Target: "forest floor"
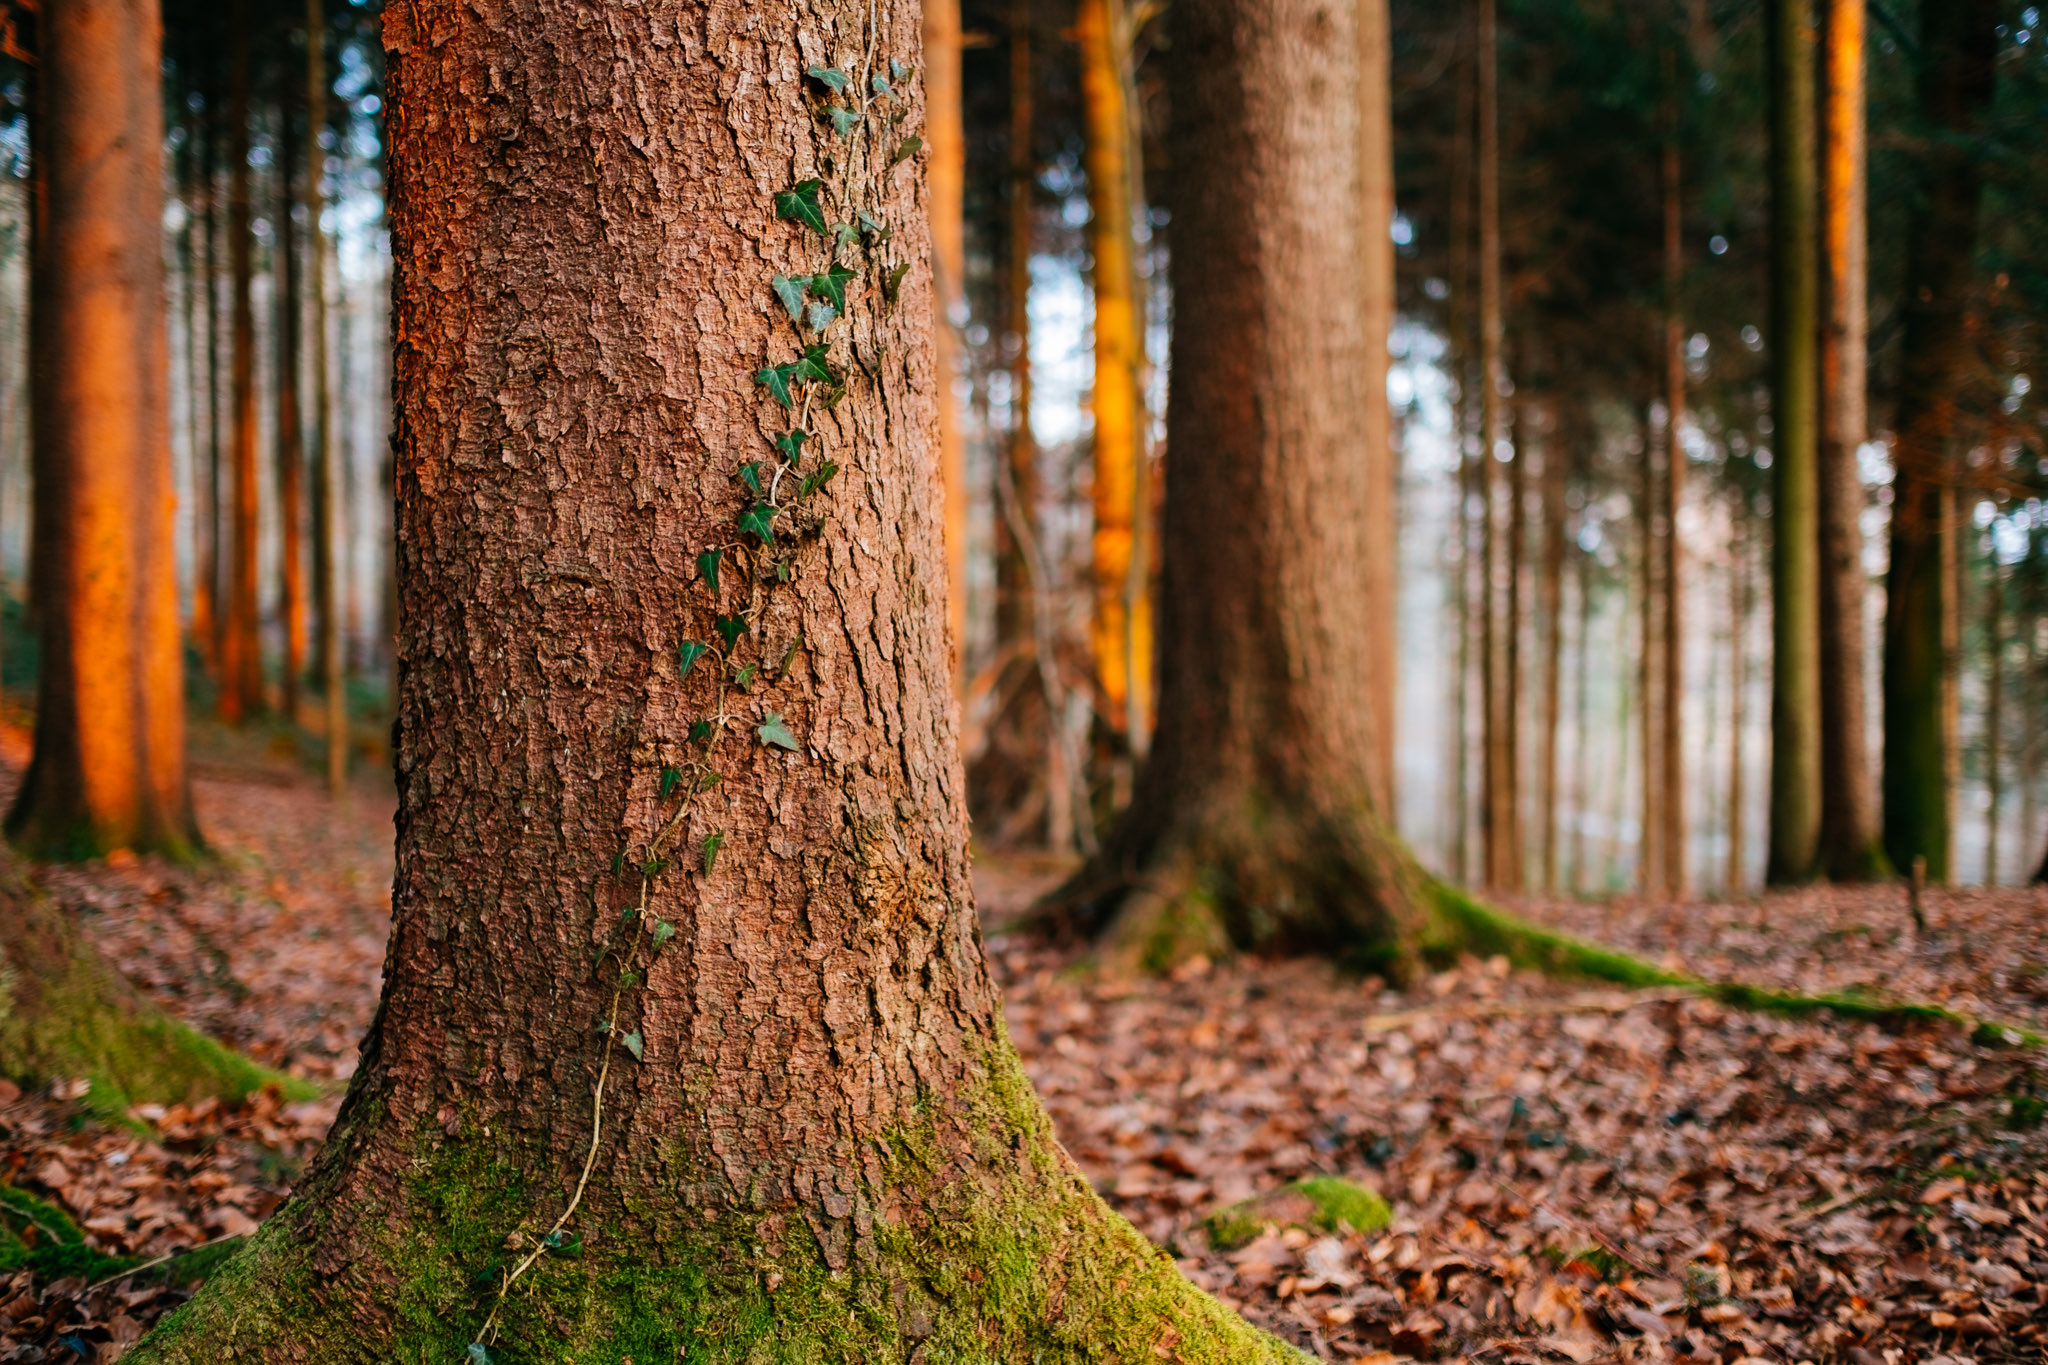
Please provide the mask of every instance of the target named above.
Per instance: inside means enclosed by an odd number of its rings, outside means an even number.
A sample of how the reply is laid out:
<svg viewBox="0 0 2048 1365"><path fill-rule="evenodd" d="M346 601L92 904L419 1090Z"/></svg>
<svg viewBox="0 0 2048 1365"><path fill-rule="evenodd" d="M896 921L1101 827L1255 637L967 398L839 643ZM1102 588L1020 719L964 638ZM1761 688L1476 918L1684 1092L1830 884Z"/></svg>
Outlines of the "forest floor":
<svg viewBox="0 0 2048 1365"><path fill-rule="evenodd" d="M1627 993L1469 960L1398 993L1309 962L1190 963L1168 979L1113 980L1002 925L1060 870L1044 861L983 859L976 878L1013 1037L1070 1150L1112 1203L1178 1257L1191 1277L1257 1321L1327 1360L1850 1362L1861 1365L2041 1360L2048 1355L2048 1057L2034 1049L1978 1046L1958 1027L1889 1032L1867 1024L1750 1014L1670 992ZM185 1019L278 1068L318 1081L346 1078L377 997L389 908L391 795L366 785L338 806L286 755L214 738L196 768L195 796L217 859L195 870L145 860L42 874L141 988ZM1676 967L1798 991L1926 1000L2048 1033L2048 891L1929 892L1929 931L1916 935L1899 889L1817 891L1730 904L1526 903L1525 914ZM283 1197L330 1122L337 1101L144 1107L127 1128L90 1119L67 1084L26 1095L0 1081L0 1181L64 1208L103 1253L145 1257L249 1232ZM112 1361L190 1288L33 1276L0 1277L0 1361ZM1202 1221L1218 1208L1313 1174L1342 1175L1384 1193L1395 1221L1372 1233L1269 1225L1231 1251L1213 1248ZM26 752L20 731L0 727L0 801L9 798Z"/></svg>

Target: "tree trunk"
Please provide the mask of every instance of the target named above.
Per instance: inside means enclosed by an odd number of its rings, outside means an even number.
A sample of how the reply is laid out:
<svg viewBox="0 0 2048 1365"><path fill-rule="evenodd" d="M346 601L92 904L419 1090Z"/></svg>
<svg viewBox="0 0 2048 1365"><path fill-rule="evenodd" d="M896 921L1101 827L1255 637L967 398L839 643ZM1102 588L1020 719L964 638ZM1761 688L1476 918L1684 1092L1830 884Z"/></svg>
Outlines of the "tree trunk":
<svg viewBox="0 0 2048 1365"><path fill-rule="evenodd" d="M288 68L282 68L278 107L279 134L276 147L276 193L274 201L276 284L274 315L276 431L276 483L278 495L279 565L279 622L283 631L282 712L289 723L297 724L299 691L306 665L307 609L304 544L306 451L299 403L302 311L300 258L293 191L299 150L291 134L298 82L290 81Z"/></svg>
<svg viewBox="0 0 2048 1365"><path fill-rule="evenodd" d="M1455 714L1449 727L1451 751L1446 760L1453 776L1452 847L1450 874L1462 881L1471 878L1471 756L1470 733L1475 587L1484 564L1473 543L1472 508L1482 492L1484 468L1473 433L1475 383L1469 341L1473 313L1470 260L1472 236L1474 137L1476 130L1476 60L1457 60L1456 119L1448 162L1448 249L1447 358L1455 383L1453 418L1459 465L1453 526L1455 530L1456 653ZM1461 16L1455 40L1462 50L1472 37Z"/></svg>
<svg viewBox="0 0 2048 1365"><path fill-rule="evenodd" d="M1572 823L1569 890L1577 895L1586 889L1586 824L1594 789L1589 759L1590 678L1592 669L1591 634L1594 619L1592 557L1583 551L1573 556L1578 622L1574 660L1574 719L1572 777ZM1590 438L1590 434L1582 424L1575 429ZM1574 442L1575 457L1582 448Z"/></svg>
<svg viewBox="0 0 2048 1365"><path fill-rule="evenodd" d="M1542 889L1548 895L1558 891L1558 856L1559 780L1558 749L1561 712L1561 669L1563 634L1563 575L1566 550L1566 446L1575 448L1579 433L1576 422L1551 431L1543 456L1542 473L1543 550L1539 586L1539 613L1544 626L1543 711L1539 758Z"/></svg>
<svg viewBox="0 0 2048 1365"><path fill-rule="evenodd" d="M1984 586L1986 643L1986 709L1984 725L1984 768L1987 791L1987 836L1984 884L1994 886L1999 882L2000 823L2002 810L2003 786L2001 771L2004 675L2004 589L1996 551L1987 556L1987 578Z"/></svg>
<svg viewBox="0 0 2048 1365"><path fill-rule="evenodd" d="M1746 764L1745 745L1747 721L1748 657L1752 597L1746 499L1739 499L1731 519L1730 584L1732 627L1730 649L1731 694L1730 745L1727 803L1728 833L1726 887L1728 894L1740 894L1747 886L1747 855L1745 843Z"/></svg>
<svg viewBox="0 0 2048 1365"><path fill-rule="evenodd" d="M1681 434L1687 410L1684 324L1681 312L1683 275L1681 186L1677 143L1667 139L1662 156L1665 297L1664 340L1666 421L1662 561L1662 591L1661 805L1664 890L1673 899L1683 899L1687 890L1686 769L1684 751L1683 700L1685 690L1683 598L1686 578L1682 538L1678 529L1687 466Z"/></svg>
<svg viewBox="0 0 2048 1365"><path fill-rule="evenodd" d="M1508 468L1508 514L1505 561L1506 579L1502 620L1503 648L1502 749L1505 759L1506 808L1509 818L1507 846L1511 857L1509 885L1519 892L1526 883L1527 847L1524 834L1522 782L1523 650L1525 603L1525 560L1528 541L1528 471L1533 443L1528 429L1529 410L1526 400L1516 402L1511 409L1510 462Z"/></svg>
<svg viewBox="0 0 2048 1365"><path fill-rule="evenodd" d="M218 68L209 67L204 92L205 102L202 162L206 235L205 264L206 396L206 524L200 566L211 604L211 627L200 646L216 684L224 687L223 642L229 607L223 588L225 518L222 505L222 458L220 384L220 312L219 303L221 210L218 179L219 125L218 85L212 79Z"/></svg>
<svg viewBox="0 0 2048 1365"><path fill-rule="evenodd" d="M1645 896L1653 895L1662 884L1664 823L1661 814L1662 785L1660 778L1662 747L1656 720L1662 693L1657 681L1660 660L1659 609L1664 599L1659 587L1661 561L1660 516L1655 470L1655 442L1646 412L1639 424L1641 455L1637 493L1640 554L1638 569L1641 610L1637 664L1639 745L1642 767L1639 816L1640 838L1636 885Z"/></svg>
<svg viewBox="0 0 2048 1365"><path fill-rule="evenodd" d="M323 0L307 0L305 25L307 57L306 88L308 114L304 203L307 216L306 272L308 281L310 366L312 379L313 567L319 622L317 662L322 684L329 793L339 796L346 784L348 743L339 593L340 546L343 542L341 461L334 437L328 375L326 237L322 226L324 155L320 134L326 120L329 91L324 43Z"/></svg>
<svg viewBox="0 0 2048 1365"><path fill-rule="evenodd" d="M1951 868L1947 811L1950 785L1944 755L1944 502L1957 384L1969 362L1964 328L1983 178L1970 140L1991 105L2000 7L1992 0L1959 0L1926 8L1918 86L1921 115L1931 134L1922 153L1923 187L1910 221L1902 305L1905 317L1894 428L1894 478L1883 661L1883 745L1882 804L1884 851L1894 867L1905 870L1924 857L1929 878L1945 881Z"/></svg>
<svg viewBox="0 0 2048 1365"><path fill-rule="evenodd" d="M540 0L514 11L387 9L402 594L396 886L386 991L332 1141L264 1232L128 1359L152 1362L524 1359L1104 1359L1295 1360L1193 1288L1101 1201L1058 1146L1007 1042L975 928L942 592L933 307L921 157L896 155L921 126L917 11L819 0L767 8L720 2L676 26L647 15L592 26L583 7ZM793 324L770 277L835 278L847 309L822 329ZM814 229L865 215L892 231L843 244ZM846 90L794 78L809 68L846 74ZM828 103L853 113L844 138L821 116Z"/></svg>
<svg viewBox="0 0 2048 1365"><path fill-rule="evenodd" d="M1819 871L1821 800L1818 582L1819 574L1817 443L1818 236L1816 218L1816 107L1814 39L1806 0L1770 0L1772 309L1771 313L1773 526L1772 582L1773 620L1770 807L1766 880L1774 885L1804 883Z"/></svg>
<svg viewBox="0 0 2048 1365"><path fill-rule="evenodd" d="M209 535L214 516L213 490L207 479L209 472L206 410L211 407L210 394L202 397L198 336L198 294L212 285L211 271L202 274L202 251L197 241L211 214L211 187L203 180L209 158L203 156L205 112L199 110L187 119L177 168L180 195L187 197L186 214L179 236L181 279L178 293L184 360L183 383L187 399L186 428L187 466L192 492L189 524L194 563L189 634L205 668L212 668L209 647L214 631L215 610L210 576Z"/></svg>
<svg viewBox="0 0 2048 1365"><path fill-rule="evenodd" d="M1359 681L1374 727L1376 763L1374 798L1377 810L1394 811L1395 735L1398 678L1397 627L1398 602L1397 529L1399 458L1393 444L1392 414L1386 386L1396 299L1395 260L1392 230L1396 205L1393 161L1390 0L1358 0L1360 109L1360 262L1365 284L1357 302L1362 314L1366 358L1358 381L1360 457L1365 465L1365 525L1379 529L1368 538L1367 620L1369 668Z"/></svg>
<svg viewBox="0 0 2048 1365"><path fill-rule="evenodd" d="M33 757L5 825L15 844L45 858L85 858L124 848L189 856L199 845L185 770L182 657L169 440L168 357L160 234L162 195L161 25L155 0L57 0L40 10L34 156L41 222L32 259L34 554L41 661Z"/></svg>
<svg viewBox="0 0 2048 1365"><path fill-rule="evenodd" d="M1820 335L1821 434L1819 444L1820 620L1822 808L1821 854L1826 875L1838 882L1868 881L1884 873L1867 755L1862 510L1864 501L1856 454L1867 436L1867 263L1864 56L1864 0L1825 0L1822 179L1824 325Z"/></svg>
<svg viewBox="0 0 2048 1365"><path fill-rule="evenodd" d="M1505 619L1501 597L1512 562L1506 531L1498 525L1508 481L1499 456L1506 439L1503 405L1505 384L1499 191L1498 32L1495 0L1478 0L1477 72L1480 395L1483 526L1482 662L1483 726L1482 825L1486 886L1503 892L1521 889L1521 855L1517 839L1512 718L1515 701L1507 638L1516 623Z"/></svg>
<svg viewBox="0 0 2048 1365"><path fill-rule="evenodd" d="M227 227L231 289L232 508L226 613L222 639L220 714L224 721L235 725L264 710L259 636L257 426L252 288L253 250L248 156L251 69L249 0L233 0L229 24L229 81L227 154L229 175Z"/></svg>
<svg viewBox="0 0 2048 1365"><path fill-rule="evenodd" d="M965 306L964 203L965 147L962 117L960 0L922 0L926 116L925 140L929 147L928 185L934 277L939 307L935 341L939 380L938 403L939 465L945 497L945 544L948 573L948 614L956 691L963 691L967 624L968 504L964 449L957 399L953 389L960 353L957 315Z"/></svg>
<svg viewBox="0 0 2048 1365"><path fill-rule="evenodd" d="M1146 710L1150 697L1151 624L1148 598L1130 594L1144 452L1144 405L1139 383L1144 341L1132 254L1132 206L1129 162L1128 39L1121 0L1080 0L1074 32L1079 46L1094 288L1094 375L1092 395L1094 465L1092 554L1094 595L1092 639L1104 721L1120 736L1132 734L1133 709Z"/></svg>
<svg viewBox="0 0 2048 1365"><path fill-rule="evenodd" d="M1318 8L1307 0L1196 0L1175 12L1170 161L1178 169L1172 266L1182 325L1174 329L1169 439L1175 465L1165 495L1159 730L1132 803L1102 852L1055 903L1078 929L1109 933L1113 948L1155 965L1179 953L1238 945L1347 952L1396 972L1407 969L1425 926L1420 874L1371 804L1375 750L1369 717L1353 698L1367 669L1366 544L1387 529L1363 524L1365 467L1356 457L1355 378L1364 353L1363 322L1356 307L1359 218L1352 208L1359 143L1351 10ZM1289 36L1312 30L1322 41L1300 45Z"/></svg>

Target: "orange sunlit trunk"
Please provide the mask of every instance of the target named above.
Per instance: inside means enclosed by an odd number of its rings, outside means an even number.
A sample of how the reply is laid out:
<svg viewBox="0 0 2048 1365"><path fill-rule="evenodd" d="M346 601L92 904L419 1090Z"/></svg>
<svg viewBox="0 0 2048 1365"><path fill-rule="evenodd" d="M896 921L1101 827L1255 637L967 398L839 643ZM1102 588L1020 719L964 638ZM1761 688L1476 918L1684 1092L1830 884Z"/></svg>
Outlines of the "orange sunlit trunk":
<svg viewBox="0 0 2048 1365"><path fill-rule="evenodd" d="M34 757L7 822L9 837L41 857L89 857L120 848L189 852L197 842L184 769L181 652L174 566L167 351L160 244L163 135L158 77L162 29L155 0L51 0L40 10L38 103L32 123L40 222L33 271L35 548L42 653Z"/></svg>
<svg viewBox="0 0 2048 1365"><path fill-rule="evenodd" d="M257 422L254 359L255 334L251 292L253 265L248 157L249 145L250 52L248 0L234 0L231 22L227 155L229 174L227 229L231 283L231 380L232 460L225 609L222 616L220 715L235 724L263 709L258 627L258 552Z"/></svg>
<svg viewBox="0 0 2048 1365"><path fill-rule="evenodd" d="M1131 590L1144 569L1134 562L1144 455L1144 412L1140 387L1144 317L1138 303L1133 258L1129 143L1131 134L1126 63L1128 46L1122 5L1116 0L1081 0L1075 31L1080 50L1095 292L1093 412L1094 421L1093 650L1106 723L1141 747L1151 703L1152 626L1148 592Z"/></svg>
<svg viewBox="0 0 2048 1365"><path fill-rule="evenodd" d="M948 595L956 695L963 688L967 595L968 498L961 423L953 387L959 349L955 318L964 298L964 190L965 156L961 101L961 24L958 0L926 0L923 8L926 108L925 134L930 147L928 174L931 238L940 318L935 329L941 471L945 501L945 541L949 572Z"/></svg>

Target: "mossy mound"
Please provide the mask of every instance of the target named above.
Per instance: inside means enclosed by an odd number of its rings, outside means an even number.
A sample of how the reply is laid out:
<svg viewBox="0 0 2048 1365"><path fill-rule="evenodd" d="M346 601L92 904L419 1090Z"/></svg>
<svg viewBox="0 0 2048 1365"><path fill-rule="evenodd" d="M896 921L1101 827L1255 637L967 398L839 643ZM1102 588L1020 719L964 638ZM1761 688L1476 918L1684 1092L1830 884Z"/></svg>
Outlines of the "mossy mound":
<svg viewBox="0 0 2048 1365"><path fill-rule="evenodd" d="M1256 1238L1268 1226L1299 1227L1333 1233L1378 1231L1390 1225L1393 1213L1385 1199L1373 1190L1341 1178L1322 1176L1307 1178L1259 1196L1224 1207L1207 1217L1203 1225L1212 1245L1223 1251L1235 1250Z"/></svg>
<svg viewBox="0 0 2048 1365"><path fill-rule="evenodd" d="M44 1281L75 1277L96 1281L136 1263L132 1260L108 1256L87 1245L84 1233L64 1210L13 1186L0 1186L0 1274L26 1267Z"/></svg>

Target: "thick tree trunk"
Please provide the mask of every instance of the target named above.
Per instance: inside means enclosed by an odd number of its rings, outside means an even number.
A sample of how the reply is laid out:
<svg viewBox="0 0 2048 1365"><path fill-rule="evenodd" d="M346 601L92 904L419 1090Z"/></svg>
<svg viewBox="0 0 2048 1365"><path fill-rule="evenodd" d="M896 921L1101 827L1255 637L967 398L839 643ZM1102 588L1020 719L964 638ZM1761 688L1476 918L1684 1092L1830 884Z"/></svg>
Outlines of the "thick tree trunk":
<svg viewBox="0 0 2048 1365"><path fill-rule="evenodd" d="M1770 807L1766 880L1774 885L1806 882L1819 871L1821 806L1819 569L1817 445L1818 233L1816 219L1816 107L1814 35L1808 16L1809 0L1770 0L1768 14L1771 78L1772 272L1771 353L1773 434L1772 581L1773 621Z"/></svg>
<svg viewBox="0 0 2048 1365"><path fill-rule="evenodd" d="M948 614L956 690L964 689L968 593L968 493L960 415L953 385L959 362L958 313L965 308L964 197L965 163L961 76L961 21L959 0L922 0L926 111L925 140L929 147L928 186L934 276L939 312L935 343L939 379L938 402L939 463L944 496L944 528L948 583Z"/></svg>
<svg viewBox="0 0 2048 1365"><path fill-rule="evenodd" d="M232 725L264 710L259 634L257 425L252 287L253 253L249 167L248 163L251 65L249 0L232 0L229 24L229 81L227 154L229 178L227 225L231 304L232 497L226 608L222 633L220 715Z"/></svg>
<svg viewBox="0 0 2048 1365"><path fill-rule="evenodd" d="M1507 636L1516 629L1501 600L1513 564L1507 530L1498 525L1509 482L1499 454L1506 443L1501 242L1497 15L1495 0L1479 0L1477 46L1477 156L1480 431L1483 511L1482 658L1483 727L1482 826L1486 886L1512 892L1521 886L1521 853L1517 833L1512 717L1516 701Z"/></svg>
<svg viewBox="0 0 2048 1365"><path fill-rule="evenodd" d="M306 666L307 608L304 544L306 454L300 400L302 306L300 256L294 209L294 180L300 149L292 137L295 80L281 82L274 201L276 289L273 313L276 463L275 475L278 498L278 620L283 632L282 712L290 723L298 723L300 686Z"/></svg>
<svg viewBox="0 0 2048 1365"><path fill-rule="evenodd" d="M1964 327L1983 177L1968 140L1989 108L1995 83L1997 4L1992 0L1957 0L1925 11L1919 86L1920 111L1930 133L1923 154L1924 191L1916 200L1909 230L1905 286L1901 295L1905 318L1895 418L1894 475L1883 662L1883 745L1882 806L1884 849L1893 866L1905 872L1924 857L1928 877L1941 882L1950 872L1948 804L1950 784L1944 754L1944 601L1944 501L1959 375L1969 362Z"/></svg>
<svg viewBox="0 0 2048 1365"><path fill-rule="evenodd" d="M1685 340L1681 301L1683 279L1682 212L1679 153L1676 142L1667 140L1662 156L1665 297L1664 342L1666 418L1662 561L1661 834L1664 891L1673 898L1683 898L1687 890L1687 816L1683 717L1684 675L1684 593L1686 580L1683 543L1678 527L1687 467L1681 434L1687 411Z"/></svg>
<svg viewBox="0 0 2048 1365"><path fill-rule="evenodd" d="M386 9L402 573L397 877L386 992L337 1128L288 1206L129 1361L838 1360L1297 1360L1202 1295L1097 1198L1058 1146L1006 1040L975 930L945 624L927 208L919 162L901 143L922 130L917 11L834 1L618 13L598 26L579 5L532 0L511 9ZM793 323L770 278L824 275L847 307L821 328ZM841 245L821 230L865 215L882 229Z"/></svg>
<svg viewBox="0 0 2048 1365"><path fill-rule="evenodd" d="M177 593L169 436L168 371L160 232L162 205L161 25L155 0L57 0L40 10L35 154L41 225L32 260L34 382L34 554L41 661L33 757L5 826L16 844L43 857L84 858L123 848L189 855L198 844L185 769L182 648Z"/></svg>
<svg viewBox="0 0 2048 1365"><path fill-rule="evenodd" d="M1387 384L1396 297L1395 259L1392 231L1395 208L1390 0L1358 0L1360 111L1360 263L1365 281L1357 303L1363 315L1365 358L1358 382L1360 455L1365 465L1366 525L1377 529L1368 539L1367 623L1369 667L1360 682L1373 721L1376 761L1374 800L1379 811L1394 810L1395 730L1398 697L1397 616L1398 465Z"/></svg>
<svg viewBox="0 0 2048 1365"><path fill-rule="evenodd" d="M1867 759L1863 542L1860 520L1864 501L1856 454L1867 437L1867 235L1865 213L1864 0L1825 0L1822 189L1825 324L1820 335L1821 432L1819 446L1821 741L1823 805L1820 839L1824 871L1835 881L1866 881L1882 874L1874 790Z"/></svg>
<svg viewBox="0 0 2048 1365"><path fill-rule="evenodd" d="M1094 525L1092 547L1094 598L1092 638L1103 718L1115 733L1130 739L1151 701L1152 623L1148 596L1131 592L1143 476L1145 411L1139 380L1143 362L1144 324L1132 254L1133 221L1129 155L1128 36L1122 0L1080 0L1074 32L1079 47L1094 289L1093 470Z"/></svg>
<svg viewBox="0 0 2048 1365"><path fill-rule="evenodd" d="M1368 540L1386 530L1363 523L1365 466L1355 457L1355 377L1364 352L1363 323L1354 301L1359 219L1349 203L1356 184L1358 82L1349 10L1320 8L1306 0L1198 0L1177 9L1170 67L1176 176L1174 294L1181 301L1173 343L1169 444L1175 462L1165 499L1159 730L1131 806L1097 859L1057 901L1082 929L1110 933L1115 948L1156 964L1176 953L1237 945L1345 951L1402 971L1425 929L1419 874L1372 804L1374 735L1353 689L1370 666L1364 607Z"/></svg>

